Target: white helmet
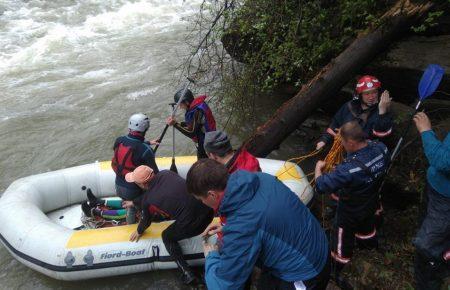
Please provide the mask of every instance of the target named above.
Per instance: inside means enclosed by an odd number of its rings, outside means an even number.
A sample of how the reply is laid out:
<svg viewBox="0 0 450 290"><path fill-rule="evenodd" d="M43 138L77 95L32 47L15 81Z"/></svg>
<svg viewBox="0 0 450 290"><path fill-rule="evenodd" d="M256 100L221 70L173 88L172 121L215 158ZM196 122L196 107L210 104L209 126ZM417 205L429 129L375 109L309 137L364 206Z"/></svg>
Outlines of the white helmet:
<svg viewBox="0 0 450 290"><path fill-rule="evenodd" d="M130 118L128 124L128 128L131 130L140 132L144 132L150 127L150 123L149 119L146 115L141 113L136 113L138 114L133 114Z"/></svg>

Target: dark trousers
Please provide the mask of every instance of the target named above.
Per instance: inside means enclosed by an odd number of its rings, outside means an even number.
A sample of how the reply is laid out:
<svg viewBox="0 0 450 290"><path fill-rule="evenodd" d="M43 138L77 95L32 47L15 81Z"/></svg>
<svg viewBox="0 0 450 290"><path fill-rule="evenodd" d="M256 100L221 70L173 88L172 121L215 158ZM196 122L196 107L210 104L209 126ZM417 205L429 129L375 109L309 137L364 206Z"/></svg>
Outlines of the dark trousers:
<svg viewBox="0 0 450 290"><path fill-rule="evenodd" d="M185 221L176 221L173 223L166 229L162 233L162 239L165 246L170 255L179 266L189 268L183 256L182 250L178 242L178 241L196 236L202 233L211 222L214 215L212 210L209 212L199 217L190 223L186 223Z"/></svg>
<svg viewBox="0 0 450 290"><path fill-rule="evenodd" d="M443 278L449 275L450 271L449 262L444 260L443 255L446 251L450 250L450 198L443 196L437 192L428 184L426 188L426 194L428 202L426 215L413 242L416 247L415 264L414 262L416 286L419 290L424 289L431 290L440 288Z"/></svg>
<svg viewBox="0 0 450 290"><path fill-rule="evenodd" d="M335 220L334 228L331 237L332 250L331 254L335 263L342 265L336 269L342 269L343 265L349 263L352 256L356 241L358 247L368 249L377 248L378 244L375 225L375 219L374 210L367 212L358 213L354 212L350 213L338 209Z"/></svg>
<svg viewBox="0 0 450 290"><path fill-rule="evenodd" d="M324 267L320 273L316 276L310 279L303 281L291 282L285 281L279 278L274 276L268 271L263 269L263 271L257 286L257 290L294 290L298 287L305 287L302 289L311 290L325 290L328 284L330 277L331 264L330 260L330 256L328 256L327 261Z"/></svg>

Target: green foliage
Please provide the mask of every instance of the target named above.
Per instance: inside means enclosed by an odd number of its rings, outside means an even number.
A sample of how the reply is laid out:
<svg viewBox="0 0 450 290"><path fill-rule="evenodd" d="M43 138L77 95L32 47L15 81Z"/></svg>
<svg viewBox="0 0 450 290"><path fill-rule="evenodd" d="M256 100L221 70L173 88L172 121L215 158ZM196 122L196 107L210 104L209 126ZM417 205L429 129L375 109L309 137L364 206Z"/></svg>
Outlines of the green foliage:
<svg viewBox="0 0 450 290"><path fill-rule="evenodd" d="M235 54L240 54L240 59L247 64L242 73L252 76L244 78L253 80L255 85L265 91L270 91L282 83L292 83L300 86L339 53L360 30L364 30L369 26L378 24L378 19L386 7L384 1L374 0L309 0L246 0L233 17L233 24L226 33L237 35L231 46L237 47Z"/></svg>
<svg viewBox="0 0 450 290"><path fill-rule="evenodd" d="M436 11L432 12L429 12L427 16L421 25L412 27L412 30L417 33L425 32L427 29L435 26L438 25L438 20L444 13L444 11Z"/></svg>

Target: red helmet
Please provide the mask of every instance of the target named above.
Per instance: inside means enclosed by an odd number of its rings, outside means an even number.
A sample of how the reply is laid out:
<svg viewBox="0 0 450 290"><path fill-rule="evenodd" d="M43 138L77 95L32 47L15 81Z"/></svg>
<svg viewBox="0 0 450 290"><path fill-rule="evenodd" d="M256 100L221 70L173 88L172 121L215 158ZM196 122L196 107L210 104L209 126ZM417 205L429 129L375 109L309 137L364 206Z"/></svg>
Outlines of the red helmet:
<svg viewBox="0 0 450 290"><path fill-rule="evenodd" d="M356 86L356 90L357 94L361 94L362 92L369 91L375 89L377 89L381 87L381 83L376 77L368 75L365 75L359 79Z"/></svg>

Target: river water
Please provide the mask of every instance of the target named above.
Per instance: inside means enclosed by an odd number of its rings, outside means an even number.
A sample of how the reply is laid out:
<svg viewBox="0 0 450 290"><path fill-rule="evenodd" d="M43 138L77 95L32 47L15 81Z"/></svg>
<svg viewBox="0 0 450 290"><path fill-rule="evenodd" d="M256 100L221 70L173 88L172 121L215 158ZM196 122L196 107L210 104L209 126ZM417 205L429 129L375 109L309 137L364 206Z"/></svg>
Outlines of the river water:
<svg viewBox="0 0 450 290"><path fill-rule="evenodd" d="M10 183L21 177L111 158L111 147L116 137L126 133L126 123L131 113L142 112L148 114L151 120L151 128L147 134L147 138L155 138L160 134L170 110L168 105L174 93L179 87L176 69L185 59L189 51L185 41L190 26L187 20L198 12L202 0L143 0L139 1L111 0L78 0L38 1L0 0L0 192L4 191ZM54 280L29 269L13 259L4 247L0 245L0 289L136 289L182 289L177 271L161 271L78 282L66 282ZM177 155L195 154L195 149L191 141L177 133ZM272 155L276 158L286 158L296 153L292 146L300 137L295 137ZM240 127L233 136L233 143L237 144L250 133L252 125ZM167 156L171 154L171 141L167 136L168 141L159 148L158 156ZM263 108L255 122L259 122L272 112ZM222 116L218 115L218 123L220 128ZM195 93L204 93L200 87Z"/></svg>

